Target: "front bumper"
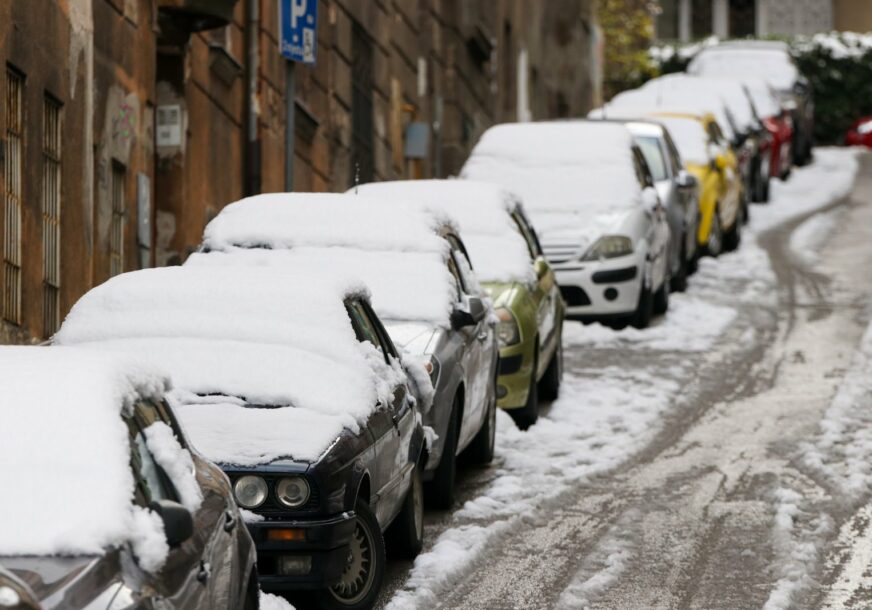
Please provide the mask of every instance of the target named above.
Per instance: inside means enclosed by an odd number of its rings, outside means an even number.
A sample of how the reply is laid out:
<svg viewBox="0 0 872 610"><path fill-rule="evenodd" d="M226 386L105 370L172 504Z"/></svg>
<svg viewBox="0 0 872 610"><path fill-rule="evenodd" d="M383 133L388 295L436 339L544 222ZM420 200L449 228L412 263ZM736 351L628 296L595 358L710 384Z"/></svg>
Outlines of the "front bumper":
<svg viewBox="0 0 872 610"><path fill-rule="evenodd" d="M524 407L527 401L532 378L535 374L534 365L534 358L535 344L531 341L523 341L517 344L500 348L500 358L497 385L497 407L504 409L515 409Z"/></svg>
<svg viewBox="0 0 872 610"><path fill-rule="evenodd" d="M644 271L644 266L636 254L601 261L564 263L555 267L556 277L566 304L566 316L574 319L595 320L630 314L637 308Z"/></svg>
<svg viewBox="0 0 872 610"><path fill-rule="evenodd" d="M258 569L261 588L266 591L279 592L306 589L317 589L329 587L337 582L345 568L348 555L348 545L355 528L355 515L349 512L323 520L293 520L253 522L246 524L257 548ZM279 541L268 539L269 530L302 530L302 539L290 541ZM282 569L283 558L294 558L304 565L308 562L309 566L307 570L301 568L295 573L284 573Z"/></svg>

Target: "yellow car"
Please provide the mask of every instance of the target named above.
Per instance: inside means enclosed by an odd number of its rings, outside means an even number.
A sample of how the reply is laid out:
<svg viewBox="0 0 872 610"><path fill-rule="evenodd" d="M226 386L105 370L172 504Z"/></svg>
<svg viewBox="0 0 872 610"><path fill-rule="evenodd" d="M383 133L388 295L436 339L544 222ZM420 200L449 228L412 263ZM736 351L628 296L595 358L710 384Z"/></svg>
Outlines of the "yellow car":
<svg viewBox="0 0 872 610"><path fill-rule="evenodd" d="M718 256L722 251L735 249L739 245L741 228L746 215L743 193L743 184L736 157L713 115L709 114L695 114L656 112L649 115L666 126L675 142L687 170L695 176L699 184L699 202L700 220L698 226L698 243L710 256Z"/></svg>

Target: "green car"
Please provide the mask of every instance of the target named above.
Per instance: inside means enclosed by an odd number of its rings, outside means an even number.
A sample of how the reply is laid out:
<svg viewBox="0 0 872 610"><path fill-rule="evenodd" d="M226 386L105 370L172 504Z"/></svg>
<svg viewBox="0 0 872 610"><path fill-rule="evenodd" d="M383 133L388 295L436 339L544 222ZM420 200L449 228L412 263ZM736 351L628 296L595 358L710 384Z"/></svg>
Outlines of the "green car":
<svg viewBox="0 0 872 610"><path fill-rule="evenodd" d="M358 186L359 194L396 201L406 205L412 202L443 211L458 227L476 274L492 300L497 318L500 359L497 387L498 405L512 416L519 428L525 429L537 421L539 399L554 400L558 395L562 374L562 329L565 307L553 271L544 256L534 230L528 220L518 199L497 186L487 183L463 180L420 180L372 183Z"/></svg>

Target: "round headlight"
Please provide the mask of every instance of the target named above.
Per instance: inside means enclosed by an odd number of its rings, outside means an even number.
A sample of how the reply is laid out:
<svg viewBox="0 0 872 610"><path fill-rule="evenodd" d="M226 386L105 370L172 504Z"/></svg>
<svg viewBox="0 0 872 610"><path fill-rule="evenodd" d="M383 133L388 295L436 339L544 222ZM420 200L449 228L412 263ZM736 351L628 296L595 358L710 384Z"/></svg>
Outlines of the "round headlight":
<svg viewBox="0 0 872 610"><path fill-rule="evenodd" d="M279 501L284 505L290 508L297 508L304 505L310 497L310 488L305 478L297 476L280 479L276 487L276 494Z"/></svg>
<svg viewBox="0 0 872 610"><path fill-rule="evenodd" d="M236 481L233 487L236 500L238 504L244 508L249 509L256 508L265 502L268 494L268 488L266 483L262 478L257 476L248 475L240 478Z"/></svg>

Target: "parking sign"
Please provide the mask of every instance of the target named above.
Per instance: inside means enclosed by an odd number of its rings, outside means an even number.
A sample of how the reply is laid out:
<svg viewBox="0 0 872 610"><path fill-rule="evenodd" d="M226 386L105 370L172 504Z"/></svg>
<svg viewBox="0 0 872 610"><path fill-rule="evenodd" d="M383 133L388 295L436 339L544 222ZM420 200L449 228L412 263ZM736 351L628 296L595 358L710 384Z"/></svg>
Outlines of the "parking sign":
<svg viewBox="0 0 872 610"><path fill-rule="evenodd" d="M310 64L314 64L316 60L317 0L279 0L280 46L280 53L290 60Z"/></svg>

